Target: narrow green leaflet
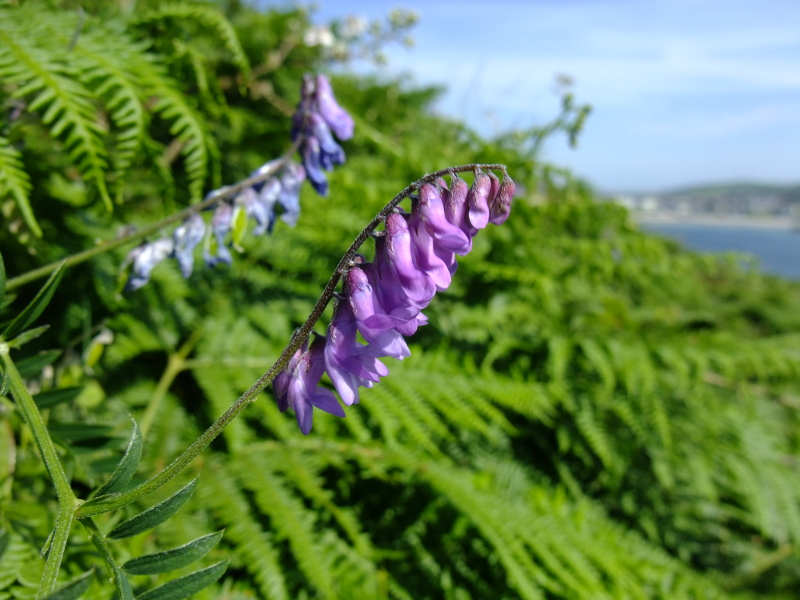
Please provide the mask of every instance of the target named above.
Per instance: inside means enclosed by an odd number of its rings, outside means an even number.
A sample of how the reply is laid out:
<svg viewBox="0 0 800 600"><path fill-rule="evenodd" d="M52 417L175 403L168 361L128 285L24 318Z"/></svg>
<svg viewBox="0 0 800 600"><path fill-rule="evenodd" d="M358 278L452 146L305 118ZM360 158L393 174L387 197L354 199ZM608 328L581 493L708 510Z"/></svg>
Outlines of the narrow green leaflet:
<svg viewBox="0 0 800 600"><path fill-rule="evenodd" d="M76 600L87 591L91 583L94 569L90 570L73 579L61 588L45 598L45 600Z"/></svg>
<svg viewBox="0 0 800 600"><path fill-rule="evenodd" d="M220 531L193 540L184 545L162 552L142 556L126 562L122 567L123 571L132 575L152 575L182 568L203 557L219 542L224 532Z"/></svg>
<svg viewBox="0 0 800 600"><path fill-rule="evenodd" d="M120 539L136 535L153 528L170 518L179 510L192 494L197 484L196 478L183 488L162 502L123 522L111 531L107 537L114 539Z"/></svg>
<svg viewBox="0 0 800 600"><path fill-rule="evenodd" d="M3 333L3 338L7 340L12 339L24 330L38 318L49 303L58 285L63 274L63 270L64 262L53 273L28 306L16 317Z"/></svg>
<svg viewBox="0 0 800 600"><path fill-rule="evenodd" d="M137 600L183 600L204 589L215 582L222 576L226 569L229 561L221 561L209 567L171 581L137 596Z"/></svg>
<svg viewBox="0 0 800 600"><path fill-rule="evenodd" d="M139 426L133 418L133 431L126 452L109 480L95 492L95 495L106 495L120 492L128 483L134 475L142 454L142 435Z"/></svg>
<svg viewBox="0 0 800 600"><path fill-rule="evenodd" d="M34 395L33 397L36 404L40 409L50 408L62 403L71 401L78 397L83 388L78 386L73 386L48 390Z"/></svg>
<svg viewBox="0 0 800 600"><path fill-rule="evenodd" d="M6 275L3 258L1 253L0 255L0 301L4 298L5 294L6 280Z"/></svg>
<svg viewBox="0 0 800 600"><path fill-rule="evenodd" d="M28 378L39 374L45 366L52 364L61 355L61 351L55 350L43 352L34 356L16 362L16 366L22 378Z"/></svg>
<svg viewBox="0 0 800 600"><path fill-rule="evenodd" d="M18 348L30 341L38 337L47 330L49 329L50 325L44 325L39 327L25 331L9 342L9 346L12 348Z"/></svg>

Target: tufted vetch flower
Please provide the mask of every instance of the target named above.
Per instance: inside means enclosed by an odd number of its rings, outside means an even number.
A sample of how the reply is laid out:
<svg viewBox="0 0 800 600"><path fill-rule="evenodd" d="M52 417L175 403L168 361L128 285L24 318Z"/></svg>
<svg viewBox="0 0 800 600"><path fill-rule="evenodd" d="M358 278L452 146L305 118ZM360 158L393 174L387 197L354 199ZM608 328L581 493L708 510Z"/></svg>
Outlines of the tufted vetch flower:
<svg viewBox="0 0 800 600"><path fill-rule="evenodd" d="M319 385L325 371L343 403L348 406L359 402L359 387L371 388L389 371L379 358L389 357L401 360L411 355L405 339L428 321L422 311L437 292L447 289L457 268L456 255L464 255L471 250L473 237L489 223L500 224L508 218L515 185L504 171L502 183L492 174L476 169L472 187L452 172L450 186L442 178L420 185L417 196L412 196L412 209L409 214L398 208L384 218L384 231L373 234L376 258L369 263L359 255L343 274L343 290L335 305L333 316L325 337L316 337L308 351L301 347L273 383L280 410L293 409L303 434L308 434L312 424L313 407L344 417L344 411L338 403L332 403L330 390ZM360 343L357 334L367 343Z"/></svg>

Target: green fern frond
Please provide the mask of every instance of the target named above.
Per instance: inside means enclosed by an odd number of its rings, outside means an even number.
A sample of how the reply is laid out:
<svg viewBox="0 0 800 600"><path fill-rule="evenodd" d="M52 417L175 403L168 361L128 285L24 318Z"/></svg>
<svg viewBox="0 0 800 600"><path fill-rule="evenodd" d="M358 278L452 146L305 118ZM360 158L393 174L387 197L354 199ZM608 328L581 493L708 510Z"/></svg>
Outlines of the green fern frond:
<svg viewBox="0 0 800 600"><path fill-rule="evenodd" d="M330 597L333 590L333 581L331 577L330 555L322 550L318 536L315 531L317 516L313 511L309 511L282 481L264 464L251 454L247 453L239 455L239 459L233 467L242 486L254 494L255 501L260 511L270 517L274 531L281 537L287 539L293 554L301 570L320 597Z"/></svg>
<svg viewBox="0 0 800 600"><path fill-rule="evenodd" d="M241 490L235 477L229 473L221 464L213 463L204 475L205 483L199 486L198 492L203 502L216 513L226 528L225 538L236 544L238 556L243 560L243 567L250 573L257 584L262 597L271 600L288 600L289 595L280 561L279 553L272 543L272 535L264 531L258 521L253 515L252 507Z"/></svg>
<svg viewBox="0 0 800 600"><path fill-rule="evenodd" d="M212 30L216 31L222 43L233 56L233 61L240 70L245 81L249 80L250 72L250 65L244 50L232 25L223 14L211 6L197 3L181 2L163 4L156 10L136 18L135 22L139 24L151 23L168 19L173 19L179 22L186 21L194 21L207 30Z"/></svg>
<svg viewBox="0 0 800 600"><path fill-rule="evenodd" d="M31 112L43 110L42 122L48 126L53 136L63 139L65 150L84 178L93 183L108 209L112 207L105 180L107 165L107 153L103 142L104 132L98 121L92 93L80 83L75 69L62 61L64 49L50 44L46 37L46 30L39 29L38 36L20 36L21 31L31 33L31 28L21 28L18 19L33 18L36 13L25 11L3 11L3 28L0 24L0 78L19 86L13 93L14 97L31 99L26 109ZM66 20L64 25L68 27L71 20Z"/></svg>
<svg viewBox="0 0 800 600"><path fill-rule="evenodd" d="M163 76L159 76L154 69L148 74L152 76L144 84L158 99L153 108L164 120L171 121L170 132L182 144L181 153L184 158L186 171L189 178L189 190L193 201L201 200L209 171L208 168L211 161L218 162L219 152L213 139L207 131L203 121L192 107L187 103L184 95L173 87Z"/></svg>
<svg viewBox="0 0 800 600"><path fill-rule="evenodd" d="M24 169L19 151L13 147L7 138L0 136L0 194L7 194L12 196L27 226L37 237L41 237L42 233L31 209L29 195L31 188L30 178Z"/></svg>

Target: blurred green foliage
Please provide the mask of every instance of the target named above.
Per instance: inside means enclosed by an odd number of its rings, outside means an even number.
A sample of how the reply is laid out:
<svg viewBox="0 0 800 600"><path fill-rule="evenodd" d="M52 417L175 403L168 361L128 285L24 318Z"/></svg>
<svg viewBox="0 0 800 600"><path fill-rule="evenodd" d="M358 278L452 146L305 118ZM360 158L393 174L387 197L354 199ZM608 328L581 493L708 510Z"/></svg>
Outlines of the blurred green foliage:
<svg viewBox="0 0 800 600"><path fill-rule="evenodd" d="M699 256L638 230L623 209L600 201L586 185L538 161L538 136L564 131L572 141L587 113L570 99L554 123L490 141L430 111L438 91L341 74L333 79L337 97L356 119L356 137L345 145L349 162L331 175L330 199L304 189L302 218L294 230L280 223L271 238L249 238L231 268L199 269L187 282L170 262L156 268L152 283L128 297L118 295L122 251L70 268L42 320L52 328L17 351L15 360L44 412L78 496L85 498L111 475L130 433L130 413L144 426L144 457L133 484L161 470L270 365L307 315L342 253L368 220L406 184L435 169L478 161L506 163L520 190L507 224L480 233L449 288L426 311L431 323L412 338L412 357L390 365L391 373L341 419L319 412L307 439L265 392L179 480L145 499L138 510L166 498L199 474L197 492L179 514L153 531L114 543L118 564L225 528L225 535L202 564L231 559L227 574L198 598L791 598L800 583L800 493L798 432L800 384L800 285L763 276L734 257ZM303 45L310 18L302 10L255 10L234 1L216 4L108 3L27 3L0 9L1 191L4 217L0 246L9 278L112 237L121 227L148 224L186 205L220 182L232 183L285 150L301 75L327 66L324 49ZM0 410L0 598L34 598L43 562L37 557L53 524L55 493L14 403L4 396ZM75 526L63 570L64 582L102 563L81 528ZM9 321L36 289L26 285L7 297L2 318ZM111 598L115 593L104 575L94 578L86 598ZM56 99L35 100L52 85L60 83L66 107L47 116ZM150 575L131 577L137 594L170 578ZM134 512L98 517L104 533ZM28 68L16 58L25 50L32 59Z"/></svg>

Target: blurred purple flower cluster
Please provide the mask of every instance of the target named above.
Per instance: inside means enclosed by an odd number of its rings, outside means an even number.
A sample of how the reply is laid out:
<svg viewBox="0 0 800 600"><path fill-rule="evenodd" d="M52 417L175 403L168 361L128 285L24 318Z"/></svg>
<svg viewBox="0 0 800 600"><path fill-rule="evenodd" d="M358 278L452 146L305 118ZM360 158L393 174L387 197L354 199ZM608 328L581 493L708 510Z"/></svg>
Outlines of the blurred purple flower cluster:
<svg viewBox="0 0 800 600"><path fill-rule="evenodd" d="M252 173L250 178L272 173L268 178L238 192L231 201L221 199L207 208L214 210L209 224L200 214L194 213L175 229L171 238L166 237L142 244L128 254L125 264L131 270L124 290L129 292L140 288L148 282L153 269L161 262L169 258L175 258L184 277L188 278L193 271L195 250L202 242L204 263L211 268L219 263L232 264L231 247L237 248L250 221L254 221L253 235L271 233L278 216L290 226L296 225L300 212L299 194L303 183L307 177L317 192L323 196L328 194L328 182L322 170L331 171L334 165L344 164L344 150L334 141L332 132L341 140L352 138L354 125L351 117L336 101L329 81L323 75L311 76L306 74L301 87L301 99L292 121L292 141L297 142L304 166L284 159L270 161ZM224 194L224 188L208 193L207 198Z"/></svg>
<svg viewBox="0 0 800 600"><path fill-rule="evenodd" d="M292 407L303 435L311 431L314 407L341 417L345 416L343 408L330 390L318 384L326 371L343 403L348 406L359 402L359 387L371 387L389 372L379 359L384 357L403 358L411 354L403 336L411 335L428 320L421 311L427 307L436 292L448 289L457 267L456 256L468 254L472 247L472 238L489 223L502 224L508 217L515 188L513 181L504 173L502 182L494 174L477 170L472 187L453 172L450 186L441 178L432 183L422 184L413 200L410 214L397 209L386 218L384 231L374 234L376 246L375 258L371 263L358 256L344 275L343 291L335 306L333 316L325 337L319 336L299 349L273 383L278 405L281 411ZM367 344L357 341L358 332Z"/></svg>
<svg viewBox="0 0 800 600"><path fill-rule="evenodd" d="M328 196L328 182L323 170L331 171L334 165L342 165L345 160L344 151L334 139L333 134L340 140L345 141L353 136L354 123L352 117L338 105L329 82L323 75L313 77L305 75L301 91L301 100L293 119L292 138L294 142L301 136L300 154L310 183L321 196Z"/></svg>

